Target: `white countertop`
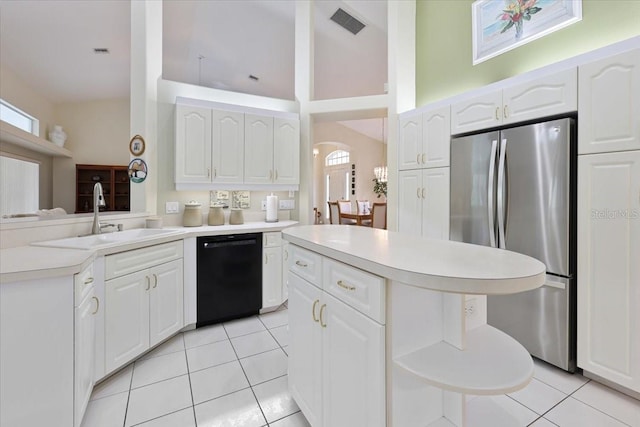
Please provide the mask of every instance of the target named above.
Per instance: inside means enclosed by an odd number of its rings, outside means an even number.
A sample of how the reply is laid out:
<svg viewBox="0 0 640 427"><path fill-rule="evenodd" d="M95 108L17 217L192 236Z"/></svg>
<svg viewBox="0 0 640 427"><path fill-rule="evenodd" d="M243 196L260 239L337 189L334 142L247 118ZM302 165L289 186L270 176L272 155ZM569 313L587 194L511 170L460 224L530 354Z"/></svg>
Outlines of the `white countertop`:
<svg viewBox="0 0 640 427"><path fill-rule="evenodd" d="M438 291L471 294L505 294L521 292L537 288L543 285L545 280L545 265L537 260L521 254L505 250L457 242L426 239L412 235L365 227L341 225L306 225L283 229L283 238L302 247L389 279L415 286Z"/></svg>
<svg viewBox="0 0 640 427"><path fill-rule="evenodd" d="M131 250L146 246L192 237L240 233L280 231L285 228L296 225L296 221L287 220L272 223L260 222L249 222L239 225L230 225L191 227L166 227L173 229L180 229L182 233L154 238L147 238L140 242L128 242L95 250L66 249L32 246L23 246L0 250L0 283L5 283L71 275L79 272L97 256Z"/></svg>

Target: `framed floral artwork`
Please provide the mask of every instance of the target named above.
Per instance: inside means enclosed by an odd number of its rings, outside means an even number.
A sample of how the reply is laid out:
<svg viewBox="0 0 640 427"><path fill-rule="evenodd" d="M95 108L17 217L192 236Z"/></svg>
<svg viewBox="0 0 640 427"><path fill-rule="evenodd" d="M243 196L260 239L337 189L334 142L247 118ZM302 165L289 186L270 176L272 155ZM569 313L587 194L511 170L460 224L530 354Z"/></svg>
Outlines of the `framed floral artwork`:
<svg viewBox="0 0 640 427"><path fill-rule="evenodd" d="M582 19L582 0L477 0L472 5L472 20L473 64L475 65L579 21Z"/></svg>

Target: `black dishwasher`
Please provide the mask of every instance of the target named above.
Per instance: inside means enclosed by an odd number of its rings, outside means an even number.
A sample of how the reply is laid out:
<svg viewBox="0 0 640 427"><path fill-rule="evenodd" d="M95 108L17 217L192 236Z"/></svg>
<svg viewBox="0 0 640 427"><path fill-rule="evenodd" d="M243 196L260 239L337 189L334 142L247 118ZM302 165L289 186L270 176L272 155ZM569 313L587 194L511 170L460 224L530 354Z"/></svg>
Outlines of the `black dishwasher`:
<svg viewBox="0 0 640 427"><path fill-rule="evenodd" d="M197 238L197 327L251 315L258 313L262 306L262 233L248 233L246 234L211 236Z"/></svg>

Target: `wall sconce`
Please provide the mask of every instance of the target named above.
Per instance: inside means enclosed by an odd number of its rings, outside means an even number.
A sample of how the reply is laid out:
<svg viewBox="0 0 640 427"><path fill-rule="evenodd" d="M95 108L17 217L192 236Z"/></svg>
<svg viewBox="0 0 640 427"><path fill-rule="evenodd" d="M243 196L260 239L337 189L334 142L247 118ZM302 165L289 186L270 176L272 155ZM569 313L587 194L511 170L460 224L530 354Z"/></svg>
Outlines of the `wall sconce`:
<svg viewBox="0 0 640 427"><path fill-rule="evenodd" d="M313 157L314 159L318 156L319 152L320 151L316 148L313 148Z"/></svg>

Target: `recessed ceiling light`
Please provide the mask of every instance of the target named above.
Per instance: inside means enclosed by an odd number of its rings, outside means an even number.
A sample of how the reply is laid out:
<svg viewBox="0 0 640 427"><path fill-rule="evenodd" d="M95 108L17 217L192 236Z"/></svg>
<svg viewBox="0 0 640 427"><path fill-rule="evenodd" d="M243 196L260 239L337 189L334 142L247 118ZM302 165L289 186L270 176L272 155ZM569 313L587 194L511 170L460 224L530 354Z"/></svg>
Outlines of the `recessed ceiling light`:
<svg viewBox="0 0 640 427"><path fill-rule="evenodd" d="M260 80L259 79L257 76L253 75L249 75L249 79L256 81Z"/></svg>
<svg viewBox="0 0 640 427"><path fill-rule="evenodd" d="M95 54L108 54L110 53L108 48L95 48L93 49Z"/></svg>

